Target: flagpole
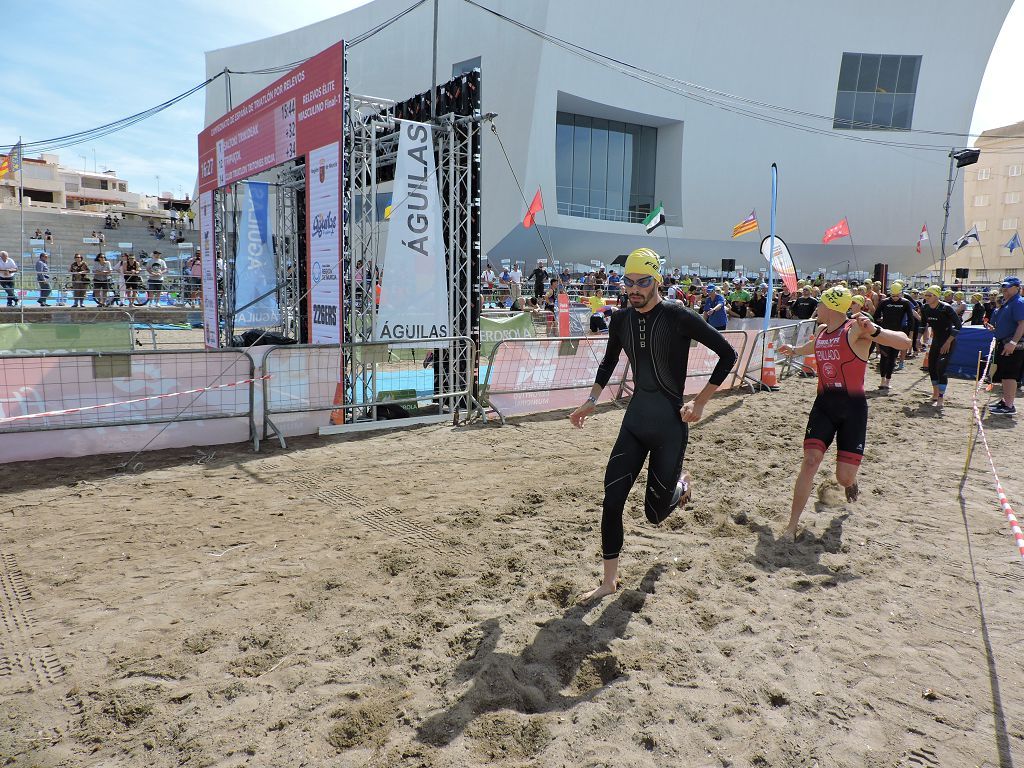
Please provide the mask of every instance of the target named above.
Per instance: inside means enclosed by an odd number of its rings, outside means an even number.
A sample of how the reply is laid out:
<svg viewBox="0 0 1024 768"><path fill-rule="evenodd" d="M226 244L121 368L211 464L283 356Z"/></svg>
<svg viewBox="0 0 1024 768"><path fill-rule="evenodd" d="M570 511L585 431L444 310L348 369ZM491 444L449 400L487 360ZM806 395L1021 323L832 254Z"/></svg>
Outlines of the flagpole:
<svg viewBox="0 0 1024 768"><path fill-rule="evenodd" d="M935 263L934 258L934 251L931 239L929 234L928 240L932 263L933 264ZM924 225L927 232L927 222L925 221Z"/></svg>
<svg viewBox="0 0 1024 768"><path fill-rule="evenodd" d="M549 266L554 270L554 260L553 245L550 240L546 243L534 216L534 222L537 227L537 232L548 256ZM549 228L548 221L546 215L546 206L542 205L541 210L544 220L544 226ZM540 184L538 188L541 192L541 198L543 203L543 196L542 187Z"/></svg>
<svg viewBox="0 0 1024 768"><path fill-rule="evenodd" d="M777 178L777 166L774 162L771 167L771 197L770 220L770 234L768 264L768 273L766 305L763 327L761 368L763 371L765 352L765 345L767 341L772 306L774 299L773 292L774 288L773 284L774 278L773 267L776 226Z"/></svg>
<svg viewBox="0 0 1024 768"><path fill-rule="evenodd" d="M852 230L850 227L848 216L844 214L844 220L846 221L848 233L847 236L850 239L852 255L855 270L859 272L859 265L856 257L855 246L852 236Z"/></svg>
<svg viewBox="0 0 1024 768"><path fill-rule="evenodd" d="M666 246L668 258L668 262L672 261L671 260L671 251L667 220L667 215L666 220L664 227L665 231L666 242Z"/></svg>
<svg viewBox="0 0 1024 768"><path fill-rule="evenodd" d="M24 287L24 259L25 249L24 244L25 240L24 223L24 195L23 176L24 152L21 143L23 138L19 136L18 144L19 152L19 186L20 190L19 201L20 212L21 246L19 261L20 283ZM20 312L20 323L25 324L24 311L26 296L23 291L19 302Z"/></svg>

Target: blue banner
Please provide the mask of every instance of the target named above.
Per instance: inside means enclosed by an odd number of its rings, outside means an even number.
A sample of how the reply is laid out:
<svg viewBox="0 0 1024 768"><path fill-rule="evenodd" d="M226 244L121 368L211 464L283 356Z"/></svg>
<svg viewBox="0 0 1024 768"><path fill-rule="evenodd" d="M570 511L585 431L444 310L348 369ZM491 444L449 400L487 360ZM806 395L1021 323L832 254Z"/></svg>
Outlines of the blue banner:
<svg viewBox="0 0 1024 768"><path fill-rule="evenodd" d="M235 307L240 309L235 316L234 327L239 328L267 328L281 324L276 287L276 274L269 214L269 184L257 182L246 182L244 188L235 262Z"/></svg>

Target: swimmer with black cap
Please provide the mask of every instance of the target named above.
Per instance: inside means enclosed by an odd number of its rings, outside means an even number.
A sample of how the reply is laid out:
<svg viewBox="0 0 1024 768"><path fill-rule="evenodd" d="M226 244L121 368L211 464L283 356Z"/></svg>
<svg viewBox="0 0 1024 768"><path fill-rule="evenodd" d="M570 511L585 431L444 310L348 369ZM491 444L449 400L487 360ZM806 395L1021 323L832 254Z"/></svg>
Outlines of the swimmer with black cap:
<svg viewBox="0 0 1024 768"><path fill-rule="evenodd" d="M835 440L838 449L836 479L845 488L847 501L855 501L858 496L857 474L863 456L866 438L868 410L864 384L868 356L872 343L901 350L910 349L910 340L904 333L886 330L875 324L870 316L860 311L851 318L846 315L854 304L854 296L848 288L836 286L823 292L818 308L818 317L821 322L811 340L795 348L787 344L780 345L780 353L789 356L814 354L818 373L817 395L808 418L803 448L803 461L795 483L790 520L782 538L795 539L800 517L810 495L815 476L830 444Z"/></svg>
<svg viewBox="0 0 1024 768"><path fill-rule="evenodd" d="M578 429L595 410L596 403L619 361L620 351L625 351L634 372L635 387L606 467L601 532L604 574L599 587L580 596L581 600L603 597L616 591L619 557L624 538L622 516L628 494L649 456L644 508L648 521L659 526L677 505L689 499L688 478L681 473L690 424L700 420L704 406L733 367L737 355L724 336L682 303L663 301L657 288L662 279L659 255L648 248L640 248L628 255L622 280L630 306L612 313L606 351L588 399L568 417ZM719 358L706 386L684 407L683 398L691 339L709 348Z"/></svg>

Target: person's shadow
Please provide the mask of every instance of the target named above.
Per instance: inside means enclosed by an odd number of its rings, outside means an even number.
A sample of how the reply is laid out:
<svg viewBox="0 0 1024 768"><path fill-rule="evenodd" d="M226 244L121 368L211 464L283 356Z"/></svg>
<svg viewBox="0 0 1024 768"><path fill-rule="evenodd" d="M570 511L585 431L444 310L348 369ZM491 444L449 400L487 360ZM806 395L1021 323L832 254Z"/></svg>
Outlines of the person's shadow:
<svg viewBox="0 0 1024 768"><path fill-rule="evenodd" d="M751 521L747 526L759 535L754 554L750 561L759 568L772 574L784 568L801 571L810 576L829 576L837 582L851 580L855 577L845 572L836 573L820 562L821 555L826 552L834 554L841 551L842 526L849 514L842 514L831 519L828 528L818 537L806 529L793 541L779 541L771 527ZM815 513L824 514L829 508L819 502L815 504Z"/></svg>
<svg viewBox="0 0 1024 768"><path fill-rule="evenodd" d="M625 675L610 652L611 641L623 636L632 615L643 608L647 595L654 592L655 583L668 566L659 563L649 569L637 590L620 588L617 598L605 607L600 617L589 626L583 618L601 602L596 600L569 608L562 617L544 623L531 644L518 656L494 652L502 631L496 618L481 623L483 636L475 653L460 663L455 671L454 682L460 683L472 678L472 687L445 709L427 719L417 730L417 740L439 746L449 744L480 714L506 709L527 713L563 711L593 698L604 686ZM562 692L575 681L569 696Z"/></svg>

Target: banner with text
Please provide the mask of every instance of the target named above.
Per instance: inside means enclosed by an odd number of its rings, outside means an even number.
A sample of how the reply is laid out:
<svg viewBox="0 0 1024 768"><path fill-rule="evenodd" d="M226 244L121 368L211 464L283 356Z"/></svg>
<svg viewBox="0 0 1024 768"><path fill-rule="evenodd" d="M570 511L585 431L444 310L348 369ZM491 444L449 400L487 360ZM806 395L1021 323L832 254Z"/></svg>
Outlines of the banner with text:
<svg viewBox="0 0 1024 768"><path fill-rule="evenodd" d="M275 263L272 242L273 236L269 216L269 185L261 182L247 182L244 186L235 260L235 306L237 312L234 323L235 328L268 328L280 324L280 314L277 300Z"/></svg>
<svg viewBox="0 0 1024 768"><path fill-rule="evenodd" d="M213 190L200 193L200 230L202 277L202 307L204 327L204 340L206 348L215 349L219 347L219 318L217 296L216 250L213 245L213 230L214 226L213 207Z"/></svg>
<svg viewBox="0 0 1024 768"><path fill-rule="evenodd" d="M309 274L310 328L310 342L314 344L338 344L342 342L341 319L342 301L341 260L339 226L340 183L339 144L335 142L310 151L307 166L307 184L308 196L307 213L308 227L307 240L310 262Z"/></svg>
<svg viewBox="0 0 1024 768"><path fill-rule="evenodd" d="M441 212L436 175L431 126L411 121L399 121L400 128L390 225L386 247L376 334L379 340L392 341L413 338L438 338L448 336L449 301L444 246L441 229Z"/></svg>
<svg viewBox="0 0 1024 768"><path fill-rule="evenodd" d="M502 340L512 338L531 338L535 336L532 318L529 313L524 312L507 317L480 317L480 333L481 355L485 356L489 355L496 343Z"/></svg>

